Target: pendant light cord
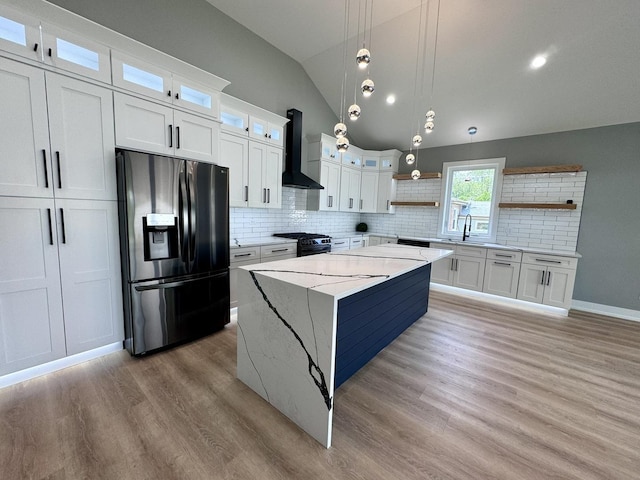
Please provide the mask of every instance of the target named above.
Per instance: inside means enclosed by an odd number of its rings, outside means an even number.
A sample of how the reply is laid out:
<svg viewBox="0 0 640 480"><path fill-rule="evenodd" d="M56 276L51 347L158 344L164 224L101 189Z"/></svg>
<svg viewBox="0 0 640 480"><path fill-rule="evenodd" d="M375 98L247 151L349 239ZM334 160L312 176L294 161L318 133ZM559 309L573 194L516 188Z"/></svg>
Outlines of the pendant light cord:
<svg viewBox="0 0 640 480"><path fill-rule="evenodd" d="M344 124L344 112L346 108L346 102L345 89L347 78L347 54L348 48L347 44L348 38L349 9L350 0L345 0L345 11L344 15L343 36L343 42L344 46L343 51L343 70L344 74L343 76L341 88L340 109L340 122Z"/></svg>
<svg viewBox="0 0 640 480"><path fill-rule="evenodd" d="M437 13L436 25L434 45L434 49L432 71L431 88L430 101L431 106L433 102L433 98L435 79L435 74L436 64L437 50L439 27L440 5L440 0L438 0Z"/></svg>

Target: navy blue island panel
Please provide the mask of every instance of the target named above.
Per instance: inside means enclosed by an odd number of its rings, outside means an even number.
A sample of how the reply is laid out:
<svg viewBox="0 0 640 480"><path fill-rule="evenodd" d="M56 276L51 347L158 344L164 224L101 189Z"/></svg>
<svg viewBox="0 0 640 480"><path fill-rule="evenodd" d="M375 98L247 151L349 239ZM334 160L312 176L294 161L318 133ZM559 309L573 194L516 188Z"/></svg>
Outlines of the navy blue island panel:
<svg viewBox="0 0 640 480"><path fill-rule="evenodd" d="M412 271L342 299L338 300L335 384L335 390L418 319L427 312L428 305L431 264L427 264Z"/></svg>

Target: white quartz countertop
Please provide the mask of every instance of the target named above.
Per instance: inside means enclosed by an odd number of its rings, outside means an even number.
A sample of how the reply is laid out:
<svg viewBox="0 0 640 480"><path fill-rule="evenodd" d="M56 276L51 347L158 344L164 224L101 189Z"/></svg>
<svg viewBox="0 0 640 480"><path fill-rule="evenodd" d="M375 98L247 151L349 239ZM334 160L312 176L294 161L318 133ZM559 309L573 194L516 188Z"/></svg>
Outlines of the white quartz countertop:
<svg viewBox="0 0 640 480"><path fill-rule="evenodd" d="M309 256L240 267L257 275L263 275L290 284L310 289L333 296L337 299L345 297L440 259L452 254L452 250L391 244L382 245Z"/></svg>

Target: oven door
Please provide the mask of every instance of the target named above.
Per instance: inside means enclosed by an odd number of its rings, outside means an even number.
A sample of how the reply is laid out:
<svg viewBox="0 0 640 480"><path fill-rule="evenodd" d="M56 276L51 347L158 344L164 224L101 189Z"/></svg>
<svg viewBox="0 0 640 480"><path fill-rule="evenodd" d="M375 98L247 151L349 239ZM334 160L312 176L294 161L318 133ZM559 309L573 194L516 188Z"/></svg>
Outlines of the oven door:
<svg viewBox="0 0 640 480"><path fill-rule="evenodd" d="M312 245L298 246L298 257L306 256L331 252L331 244L321 244L319 245Z"/></svg>

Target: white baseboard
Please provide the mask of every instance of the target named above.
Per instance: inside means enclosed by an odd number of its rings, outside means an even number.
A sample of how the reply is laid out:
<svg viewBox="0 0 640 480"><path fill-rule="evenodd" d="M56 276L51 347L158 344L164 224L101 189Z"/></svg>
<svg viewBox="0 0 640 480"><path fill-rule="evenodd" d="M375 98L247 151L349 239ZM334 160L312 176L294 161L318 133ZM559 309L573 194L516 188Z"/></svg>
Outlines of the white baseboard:
<svg viewBox="0 0 640 480"><path fill-rule="evenodd" d="M115 343L77 354L66 357L26 369L0 377L0 388L6 387L53 372L90 360L101 357L108 354L123 350L123 342L117 342Z"/></svg>
<svg viewBox="0 0 640 480"><path fill-rule="evenodd" d="M640 322L640 311L600 304L576 300L573 300L571 308L575 310L599 314L632 321Z"/></svg>
<svg viewBox="0 0 640 480"><path fill-rule="evenodd" d="M430 289L436 291L440 291L457 295L464 296L468 298L474 298L502 305L521 309L533 312L540 312L551 313L564 316L568 316L568 310L562 308L539 304L530 302L471 290L435 283L430 283Z"/></svg>

